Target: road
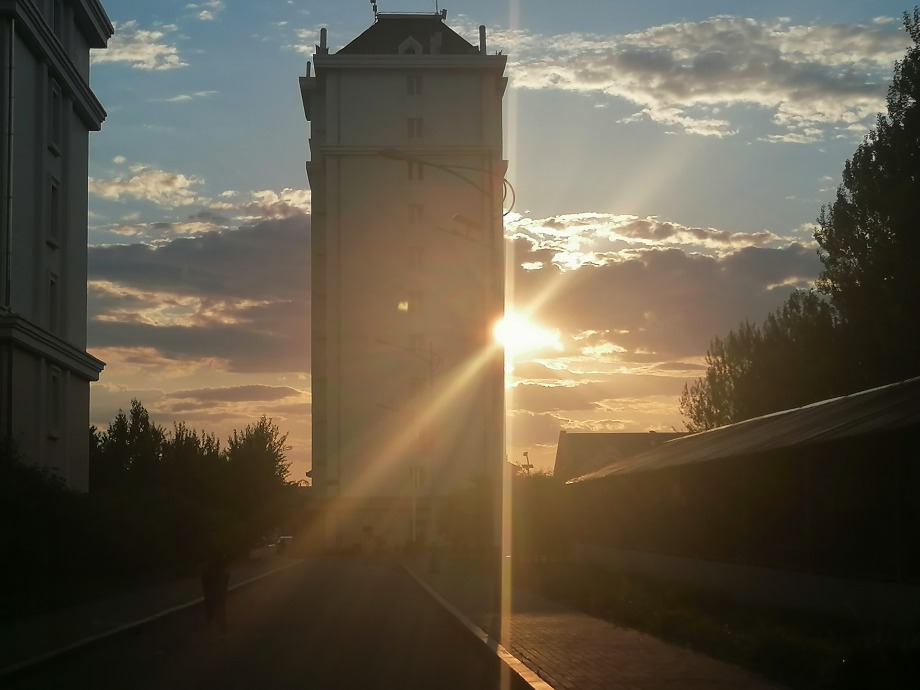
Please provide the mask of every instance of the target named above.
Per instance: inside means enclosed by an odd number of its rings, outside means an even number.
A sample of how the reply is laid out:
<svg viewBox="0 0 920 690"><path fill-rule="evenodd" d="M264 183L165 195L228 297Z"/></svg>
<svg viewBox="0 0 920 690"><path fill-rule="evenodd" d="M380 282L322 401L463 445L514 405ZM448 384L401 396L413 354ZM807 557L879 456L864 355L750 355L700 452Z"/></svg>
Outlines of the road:
<svg viewBox="0 0 920 690"><path fill-rule="evenodd" d="M8 690L69 688L156 689L255 689L259 690L319 688L434 689L506 688L516 690L529 687L514 677L509 679L496 659L482 644L460 628L402 572L390 567L357 561L326 561L292 568L231 593L228 605L228 633L225 640L206 631L201 606L196 606L66 656L27 675L6 679Z"/></svg>

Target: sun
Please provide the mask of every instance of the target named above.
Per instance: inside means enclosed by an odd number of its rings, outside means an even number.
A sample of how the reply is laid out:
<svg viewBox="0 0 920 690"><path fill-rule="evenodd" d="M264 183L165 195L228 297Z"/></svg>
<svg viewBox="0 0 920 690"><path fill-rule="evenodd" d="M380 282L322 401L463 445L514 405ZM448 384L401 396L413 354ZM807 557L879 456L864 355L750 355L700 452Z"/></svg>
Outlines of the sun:
<svg viewBox="0 0 920 690"><path fill-rule="evenodd" d="M541 326L523 315L510 311L494 326L494 336L497 342L503 346L507 354L512 355L537 350L552 349L558 351L562 350L560 331Z"/></svg>

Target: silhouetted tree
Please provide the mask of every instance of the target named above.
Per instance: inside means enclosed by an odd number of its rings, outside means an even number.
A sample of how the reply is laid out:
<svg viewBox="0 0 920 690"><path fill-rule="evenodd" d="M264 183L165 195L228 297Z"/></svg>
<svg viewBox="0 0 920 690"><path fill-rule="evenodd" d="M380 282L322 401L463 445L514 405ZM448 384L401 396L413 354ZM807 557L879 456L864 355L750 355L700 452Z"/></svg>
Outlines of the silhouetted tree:
<svg viewBox="0 0 920 690"><path fill-rule="evenodd" d="M887 383L920 374L920 358L916 357L920 308L920 273L915 266L920 250L920 9L915 8L912 14L904 13L904 25L913 43L902 60L896 63L887 98L887 115L879 114L876 124L845 165L835 201L822 208L815 237L821 247L819 254L824 267L817 287L831 297L842 318L844 330L853 359L850 366L856 370L858 388Z"/></svg>
<svg viewBox="0 0 920 690"><path fill-rule="evenodd" d="M132 399L129 414L120 409L104 434L91 433L90 444L90 491L100 490L129 481L134 483L152 481L160 469L166 437L164 429L152 422L148 412L139 400Z"/></svg>
<svg viewBox="0 0 920 690"><path fill-rule="evenodd" d="M286 454L291 448L287 443L287 434L283 434L270 418L262 416L257 423L248 425L242 432L235 430L228 440L225 455L228 465L230 489L229 494L238 520L238 531L235 538L242 545L249 546L258 538L278 525L282 518L286 503L283 499L291 462L286 459Z"/></svg>
<svg viewBox="0 0 920 690"><path fill-rule="evenodd" d="M704 376L685 386L679 404L689 432L701 431L781 410L800 406L844 392L848 384L846 378L840 376L842 347L838 344L838 321L833 307L815 292L796 291L758 327L745 320L724 338L715 337L706 354L707 369Z"/></svg>
<svg viewBox="0 0 920 690"><path fill-rule="evenodd" d="M562 482L555 479L550 471L537 470L529 473L517 469L512 479L512 555L517 559L527 561L555 561L568 555L570 543L570 523L571 515L565 506L568 495Z"/></svg>

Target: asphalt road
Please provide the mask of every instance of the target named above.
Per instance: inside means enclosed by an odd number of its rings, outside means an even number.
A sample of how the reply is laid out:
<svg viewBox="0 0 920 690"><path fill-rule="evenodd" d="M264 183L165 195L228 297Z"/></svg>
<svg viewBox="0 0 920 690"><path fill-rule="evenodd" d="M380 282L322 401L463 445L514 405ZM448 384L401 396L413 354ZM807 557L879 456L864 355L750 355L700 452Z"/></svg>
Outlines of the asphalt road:
<svg viewBox="0 0 920 690"><path fill-rule="evenodd" d="M8 690L73 688L140 689L246 689L269 690L295 688L454 689L523 689L529 686L507 673L485 646L462 629L402 572L389 567L353 561L332 561L294 567L231 593L228 605L228 635L222 640L205 629L203 610L199 605L68 655L28 674L4 680Z"/></svg>

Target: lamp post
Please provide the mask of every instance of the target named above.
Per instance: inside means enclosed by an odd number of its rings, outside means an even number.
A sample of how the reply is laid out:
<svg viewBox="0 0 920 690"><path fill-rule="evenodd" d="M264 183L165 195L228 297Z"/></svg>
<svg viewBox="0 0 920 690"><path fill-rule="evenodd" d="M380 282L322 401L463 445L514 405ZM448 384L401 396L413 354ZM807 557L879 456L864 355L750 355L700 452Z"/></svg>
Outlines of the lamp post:
<svg viewBox="0 0 920 690"><path fill-rule="evenodd" d="M504 234L502 230L495 231L496 180L502 180L502 206L511 199L507 209L502 209L502 219L511 212L515 203L515 190L503 174L497 174L493 167L493 158L489 159L487 168L456 164L446 164L395 149L381 149L376 152L380 157L438 170L461 181L466 185L478 191L486 206L485 214L489 217L486 241L477 242L463 233L437 228L459 236L467 241L482 245L490 251L490 268L485 275L492 281L486 283L486 309L488 313L490 304L496 306L496 317L504 312ZM504 413L504 360L500 349L496 351L491 363L495 377L491 394L492 403L501 422L493 427L497 433L497 440L487 431L486 455L487 459L487 475L495 484L493 488L493 556L495 560L494 585L494 605L498 618L500 639L504 639L507 608L510 604L503 585L510 580L510 481L504 459L505 434ZM470 229L479 224L455 213L451 219ZM473 176L488 176L488 185L480 184Z"/></svg>
<svg viewBox="0 0 920 690"><path fill-rule="evenodd" d="M473 180L457 171L462 170L485 174L495 178L499 177L494 171L470 166L452 164L448 165L437 163L421 157L404 153L395 149L379 149L376 154L386 158L414 163L440 170L461 180L465 183L475 188L492 202L492 192ZM505 177L501 176L503 187L503 195L502 199L503 205L510 195L511 201L507 209L503 211L503 217L511 213L516 202L516 193L512 185Z"/></svg>

